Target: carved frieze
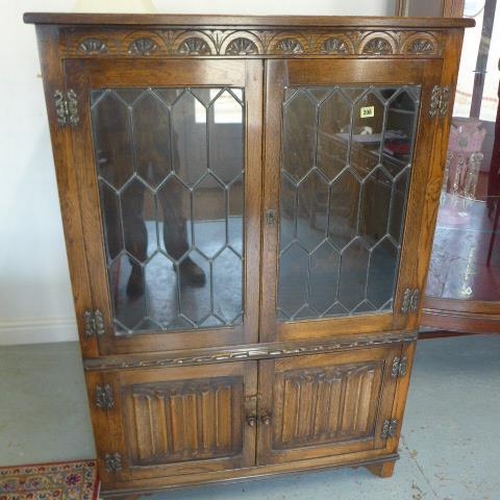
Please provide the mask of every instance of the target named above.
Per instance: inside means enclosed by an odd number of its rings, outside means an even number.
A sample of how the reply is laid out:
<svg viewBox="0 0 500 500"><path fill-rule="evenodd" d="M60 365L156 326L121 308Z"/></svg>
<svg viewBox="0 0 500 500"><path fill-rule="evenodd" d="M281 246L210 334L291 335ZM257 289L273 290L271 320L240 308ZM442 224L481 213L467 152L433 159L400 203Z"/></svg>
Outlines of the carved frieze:
<svg viewBox="0 0 500 500"><path fill-rule="evenodd" d="M240 57L257 56L264 57L309 56L342 57L361 54L368 57L414 56L440 57L443 50L443 35L438 31L395 30L351 29L329 31L324 28L307 27L283 30L268 28L245 28L199 29L175 27L164 27L132 32L120 27L99 32L90 28L61 28L61 39L66 55L73 57L109 57L113 56L132 57Z"/></svg>
<svg viewBox="0 0 500 500"><path fill-rule="evenodd" d="M417 332L402 335L391 335L358 337L354 339L348 338L327 342L307 345L290 345L262 346L245 349L231 349L221 350L214 353L188 356L143 358L144 359L117 358L106 360L86 360L83 365L86 371L117 369L152 368L176 366L206 364L254 359L266 359L300 355L333 352L340 350L362 348L404 342L404 343L413 342L417 337Z"/></svg>

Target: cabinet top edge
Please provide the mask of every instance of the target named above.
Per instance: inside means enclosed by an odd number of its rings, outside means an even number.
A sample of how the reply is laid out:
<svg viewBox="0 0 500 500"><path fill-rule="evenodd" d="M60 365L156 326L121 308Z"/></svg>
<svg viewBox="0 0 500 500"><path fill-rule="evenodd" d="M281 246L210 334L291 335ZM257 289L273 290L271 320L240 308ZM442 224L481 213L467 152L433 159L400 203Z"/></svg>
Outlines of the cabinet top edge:
<svg viewBox="0 0 500 500"><path fill-rule="evenodd" d="M475 25L474 20L463 18L424 18L390 17L334 16L245 16L223 15L183 15L161 14L107 14L27 12L23 17L24 22L28 24L38 24L76 26L167 26L196 26L200 27L213 26L233 26L238 28L247 27L285 27L289 28L298 27L361 28L420 28L424 29L435 28L460 28L471 27Z"/></svg>

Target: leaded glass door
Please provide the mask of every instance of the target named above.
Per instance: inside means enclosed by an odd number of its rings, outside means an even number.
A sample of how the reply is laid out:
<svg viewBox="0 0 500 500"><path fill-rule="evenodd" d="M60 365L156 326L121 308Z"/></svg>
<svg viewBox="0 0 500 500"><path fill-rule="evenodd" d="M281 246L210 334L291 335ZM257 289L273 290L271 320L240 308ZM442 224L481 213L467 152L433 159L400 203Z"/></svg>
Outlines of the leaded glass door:
<svg viewBox="0 0 500 500"><path fill-rule="evenodd" d="M417 323L403 306L405 290L419 289L422 278L418 273L418 240L419 214L417 208L423 204L424 189L419 183L429 168L424 157L415 155L415 143L424 139L426 132L418 124L429 119L421 111L423 102L430 94L432 69L419 62L411 68L405 62L398 69L399 79L394 82L394 68L378 69L374 61L363 61L363 70L356 73L343 62L286 61L269 63L268 74L273 83L266 101L273 104L267 110L268 134L281 136L281 144L267 142L265 201L267 214L264 232L264 253L275 257L264 263L266 277L273 276L264 287L262 328L268 339L298 339L347 333L410 328Z"/></svg>
<svg viewBox="0 0 500 500"><path fill-rule="evenodd" d="M260 187L259 138L262 89L261 62L247 63L240 61L185 61L121 63L114 61L112 68L101 62L89 61L67 72L71 77L67 85L79 95L85 134L80 129L74 137L78 181L81 186L92 185L91 196L82 196L84 233L88 247L89 265L96 269L91 284L93 305L104 314L105 333L99 341L101 352L130 352L218 346L257 341L258 276L252 271L259 267L259 254L255 244L259 239L258 211Z"/></svg>

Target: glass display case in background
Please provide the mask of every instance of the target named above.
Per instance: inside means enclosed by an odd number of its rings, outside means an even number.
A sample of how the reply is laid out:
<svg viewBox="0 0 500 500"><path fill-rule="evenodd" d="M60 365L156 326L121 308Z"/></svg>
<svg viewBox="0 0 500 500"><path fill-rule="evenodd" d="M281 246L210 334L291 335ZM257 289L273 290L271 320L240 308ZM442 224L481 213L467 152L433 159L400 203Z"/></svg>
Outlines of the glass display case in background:
<svg viewBox="0 0 500 500"><path fill-rule="evenodd" d="M500 11L493 0L466 0L457 15L473 18L477 26L467 32L464 38L447 159L445 167L441 200L427 284L422 325L426 334L437 331L450 332L495 332L499 330L500 312L500 268L499 205L500 136L498 118L498 102L500 45L491 42L500 36Z"/></svg>

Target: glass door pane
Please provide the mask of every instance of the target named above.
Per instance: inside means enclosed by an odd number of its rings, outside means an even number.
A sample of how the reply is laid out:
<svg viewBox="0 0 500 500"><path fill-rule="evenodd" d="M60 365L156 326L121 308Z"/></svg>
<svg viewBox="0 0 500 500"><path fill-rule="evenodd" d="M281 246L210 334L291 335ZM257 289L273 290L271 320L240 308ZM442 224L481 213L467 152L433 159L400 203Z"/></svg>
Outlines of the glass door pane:
<svg viewBox="0 0 500 500"><path fill-rule="evenodd" d="M338 86L302 86L285 88L283 107L283 160L280 177L281 186L280 197L278 319L284 321L353 315L362 313L392 311L401 249L403 224L412 162L413 147L420 97L420 86L372 86L360 87Z"/></svg>
<svg viewBox="0 0 500 500"><path fill-rule="evenodd" d="M245 258L243 241L244 201L244 97L242 88L189 88L112 88L91 91L91 113L97 173L103 221L109 287L112 300L115 331L116 335L162 330L167 331L240 325L243 317L243 263Z"/></svg>

